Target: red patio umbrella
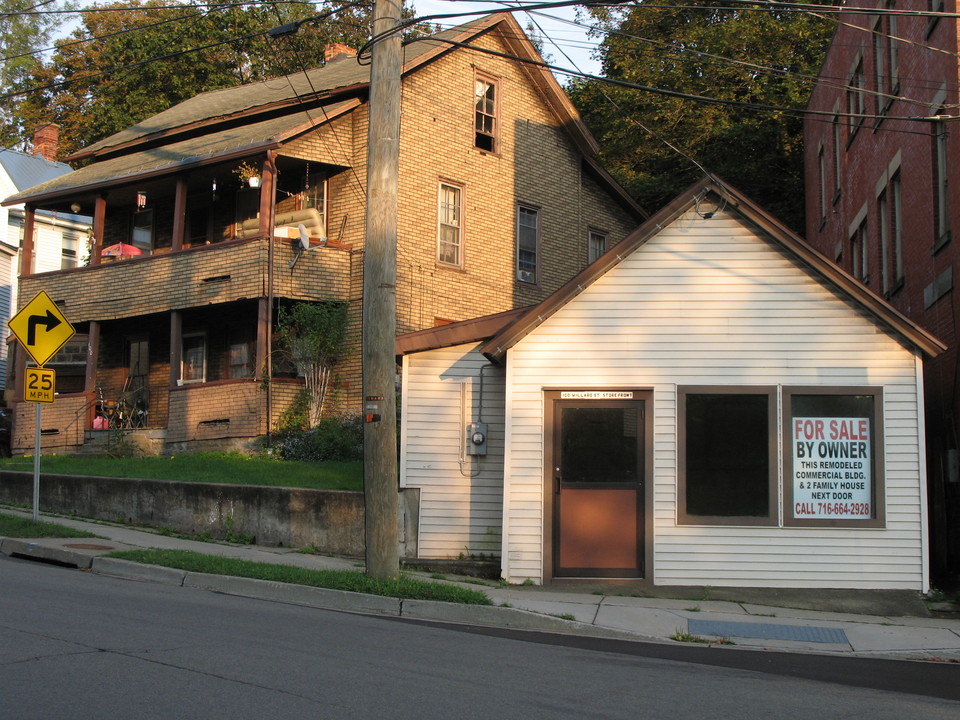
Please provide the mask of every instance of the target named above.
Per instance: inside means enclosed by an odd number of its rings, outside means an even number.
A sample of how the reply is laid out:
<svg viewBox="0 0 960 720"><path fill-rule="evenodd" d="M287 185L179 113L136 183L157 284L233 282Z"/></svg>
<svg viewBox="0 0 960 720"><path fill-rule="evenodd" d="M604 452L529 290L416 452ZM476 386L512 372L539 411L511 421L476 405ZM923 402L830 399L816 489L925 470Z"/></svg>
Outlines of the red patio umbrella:
<svg viewBox="0 0 960 720"><path fill-rule="evenodd" d="M113 256L136 255L144 254L142 250L133 245L121 242L104 248L101 252L101 256Z"/></svg>

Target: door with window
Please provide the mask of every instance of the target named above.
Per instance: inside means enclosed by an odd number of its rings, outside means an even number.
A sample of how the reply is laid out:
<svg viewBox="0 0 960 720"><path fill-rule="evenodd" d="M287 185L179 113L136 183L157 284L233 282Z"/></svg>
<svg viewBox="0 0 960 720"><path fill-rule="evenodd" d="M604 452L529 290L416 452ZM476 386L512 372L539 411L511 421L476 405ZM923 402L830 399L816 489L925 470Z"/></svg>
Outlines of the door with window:
<svg viewBox="0 0 960 720"><path fill-rule="evenodd" d="M555 577L644 577L644 533L645 401L633 392L588 392L561 392L553 404L553 573Z"/></svg>

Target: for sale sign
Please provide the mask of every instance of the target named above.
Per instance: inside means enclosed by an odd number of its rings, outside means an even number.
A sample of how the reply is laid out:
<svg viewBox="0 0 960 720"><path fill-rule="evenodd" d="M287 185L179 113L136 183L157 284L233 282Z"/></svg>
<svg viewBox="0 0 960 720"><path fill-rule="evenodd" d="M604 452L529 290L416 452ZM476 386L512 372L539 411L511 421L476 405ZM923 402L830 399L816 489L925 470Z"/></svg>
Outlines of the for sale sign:
<svg viewBox="0 0 960 720"><path fill-rule="evenodd" d="M793 518L818 519L864 519L872 517L871 427L869 418L793 418L791 431L793 448Z"/></svg>

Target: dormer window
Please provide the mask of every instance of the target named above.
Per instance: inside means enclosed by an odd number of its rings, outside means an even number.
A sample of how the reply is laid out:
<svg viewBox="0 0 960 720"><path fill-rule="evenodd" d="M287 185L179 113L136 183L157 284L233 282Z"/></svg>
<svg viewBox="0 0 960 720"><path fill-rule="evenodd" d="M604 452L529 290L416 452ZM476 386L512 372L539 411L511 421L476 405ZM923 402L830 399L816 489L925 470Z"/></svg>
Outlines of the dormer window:
<svg viewBox="0 0 960 720"><path fill-rule="evenodd" d="M489 78L477 76L475 82L475 146L480 149L491 152L497 152L496 143L498 130L497 105L497 83Z"/></svg>

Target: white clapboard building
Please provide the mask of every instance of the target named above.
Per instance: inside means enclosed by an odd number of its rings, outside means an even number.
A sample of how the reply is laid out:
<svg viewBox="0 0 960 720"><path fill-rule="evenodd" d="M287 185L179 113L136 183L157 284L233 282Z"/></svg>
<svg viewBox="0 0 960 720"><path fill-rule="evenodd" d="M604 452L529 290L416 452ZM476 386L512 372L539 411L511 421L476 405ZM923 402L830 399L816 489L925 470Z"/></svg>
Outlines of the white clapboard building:
<svg viewBox="0 0 960 720"><path fill-rule="evenodd" d="M939 341L917 327L717 177L694 186L540 305L411 334L397 340L402 362L401 487L419 495L419 558L500 557L504 580L550 582L567 578L630 578L650 585L928 589L922 361L945 349Z"/></svg>

